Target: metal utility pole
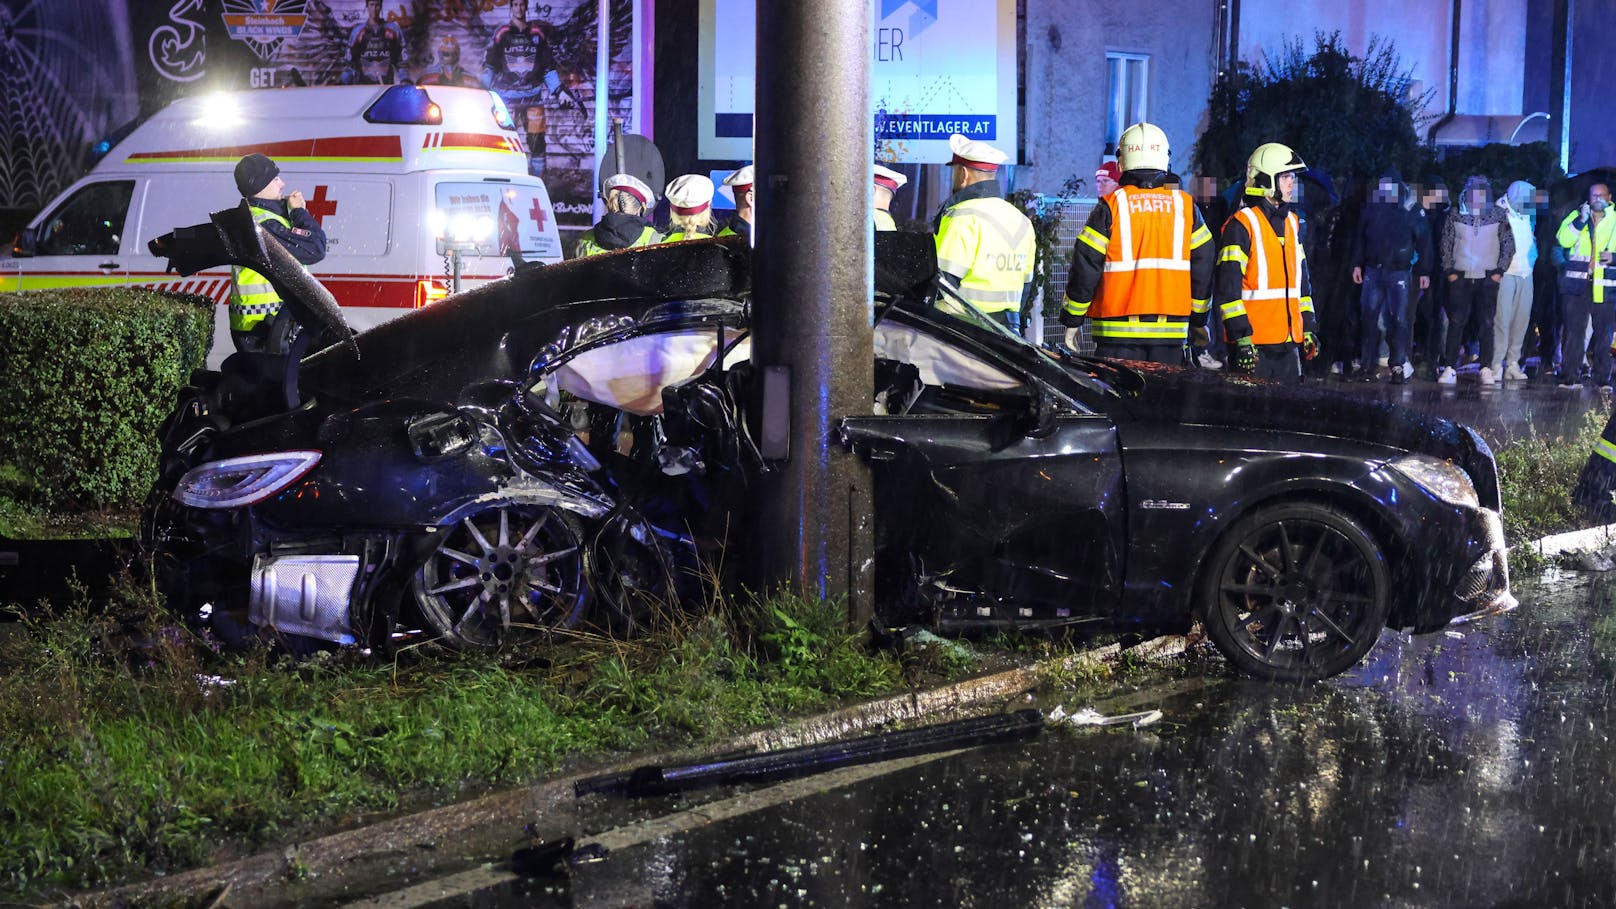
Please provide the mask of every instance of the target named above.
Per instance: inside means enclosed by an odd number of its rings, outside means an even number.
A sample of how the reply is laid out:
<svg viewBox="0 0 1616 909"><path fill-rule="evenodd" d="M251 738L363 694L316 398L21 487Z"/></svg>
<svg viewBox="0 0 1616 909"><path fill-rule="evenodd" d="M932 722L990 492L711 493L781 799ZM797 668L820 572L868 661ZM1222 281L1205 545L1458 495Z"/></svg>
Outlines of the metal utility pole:
<svg viewBox="0 0 1616 909"><path fill-rule="evenodd" d="M748 545L756 554L756 581L766 589L784 588L814 596L847 598L852 622L867 622L873 607L873 521L868 470L833 438L841 416L871 412L873 395L872 302L873 296L871 154L874 130L869 91L872 52L870 0L821 0L813 3L758 1L757 12L753 359L762 380L757 409L761 448L778 468L763 479L757 525Z"/></svg>

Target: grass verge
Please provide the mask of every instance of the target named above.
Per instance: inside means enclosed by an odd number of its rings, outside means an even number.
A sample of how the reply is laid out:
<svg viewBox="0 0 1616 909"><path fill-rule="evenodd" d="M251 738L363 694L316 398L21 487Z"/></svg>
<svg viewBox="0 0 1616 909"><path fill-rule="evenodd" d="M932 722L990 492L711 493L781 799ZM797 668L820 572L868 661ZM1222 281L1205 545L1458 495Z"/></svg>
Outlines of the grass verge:
<svg viewBox="0 0 1616 909"><path fill-rule="evenodd" d="M1548 535L1584 528L1589 523L1571 501L1570 494L1609 416L1607 405L1590 409L1577 429L1568 435L1541 435L1534 432L1502 446L1494 453L1499 471L1506 541L1511 547L1511 568L1517 572L1536 572L1544 566L1545 560L1529 547L1521 545Z"/></svg>
<svg viewBox="0 0 1616 909"><path fill-rule="evenodd" d="M384 662L343 651L292 664L267 649L241 654L219 654L189 632L164 622L139 593L124 588L112 610L77 607L0 633L0 889L35 898L54 889L96 886L141 873L176 870L274 844L302 826L337 823L358 813L395 811L499 786L525 784L555 772L565 762L661 743L700 742L850 699L902 691L920 682L917 672L964 672L964 665L866 652L862 636L845 630L842 609L793 596L740 602L632 644L582 636L492 658L416 646Z"/></svg>
<svg viewBox="0 0 1616 909"><path fill-rule="evenodd" d="M0 537L31 540L50 539L55 540L129 538L135 536L138 525L138 509L116 509L53 511L40 505L41 498L13 465L0 462Z"/></svg>

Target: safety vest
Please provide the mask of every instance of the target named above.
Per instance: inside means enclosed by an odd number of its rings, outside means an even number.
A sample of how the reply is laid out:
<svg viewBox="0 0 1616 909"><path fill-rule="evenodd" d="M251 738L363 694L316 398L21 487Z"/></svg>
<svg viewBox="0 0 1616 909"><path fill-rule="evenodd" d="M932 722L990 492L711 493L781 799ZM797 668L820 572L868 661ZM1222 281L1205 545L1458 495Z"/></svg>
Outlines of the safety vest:
<svg viewBox="0 0 1616 909"><path fill-rule="evenodd" d="M683 232L685 231L674 231L664 236L662 242L669 243L689 240L711 238L713 235L699 231Z"/></svg>
<svg viewBox="0 0 1616 909"><path fill-rule="evenodd" d="M1599 262L1599 253L1616 251L1616 211L1607 209L1597 226L1590 223L1578 231L1572 226L1579 213L1575 210L1568 214L1559 227L1556 238L1559 245L1568 251L1568 260L1563 276L1569 281L1592 281L1592 300L1596 303L1605 303L1607 288L1616 287L1616 268Z"/></svg>
<svg viewBox="0 0 1616 909"><path fill-rule="evenodd" d="M1204 225L1196 231L1194 203L1186 192L1163 187L1150 188L1120 187L1102 200L1112 213L1109 238L1085 226L1080 239L1104 253L1104 275L1089 313L1094 339L1125 343L1187 340L1188 317L1192 313L1191 262L1192 241L1209 242L1210 236ZM1140 320L1139 316L1164 316L1169 318Z"/></svg>
<svg viewBox="0 0 1616 909"><path fill-rule="evenodd" d="M896 231L896 225L892 215L887 211L876 209L874 212L874 222L875 230L880 231Z"/></svg>
<svg viewBox="0 0 1616 909"><path fill-rule="evenodd" d="M231 331L250 332L264 320L277 314L282 303L278 293L266 278L254 270L239 266L232 266L233 280L228 308ZM271 221L291 229L290 221L275 212L253 206L249 203L250 211L256 223Z"/></svg>
<svg viewBox="0 0 1616 909"><path fill-rule="evenodd" d="M1244 265L1241 301L1224 305L1224 318L1240 313L1246 315L1253 331L1253 343L1260 345L1300 341L1304 333L1302 313L1311 310L1311 301L1303 299L1300 289L1301 264L1305 259L1298 242L1299 224L1294 212L1286 212L1284 238L1276 235L1269 220L1261 211L1259 206L1253 205L1242 209L1232 217L1242 220L1250 238L1251 250ZM1237 246L1230 246L1222 253L1225 260L1242 254Z"/></svg>
<svg viewBox="0 0 1616 909"><path fill-rule="evenodd" d="M593 228L580 237L574 258L580 258L603 253L615 251L601 246L596 242L594 231ZM641 247L655 244L659 239L657 232L651 226L645 226L639 236L627 248Z"/></svg>
<svg viewBox="0 0 1616 909"><path fill-rule="evenodd" d="M1019 311L1025 283L1032 281L1036 252L1036 243L1032 222L1013 205L998 197L965 199L943 211L936 237L938 266L941 271L961 277L959 292L962 297L984 313Z"/></svg>

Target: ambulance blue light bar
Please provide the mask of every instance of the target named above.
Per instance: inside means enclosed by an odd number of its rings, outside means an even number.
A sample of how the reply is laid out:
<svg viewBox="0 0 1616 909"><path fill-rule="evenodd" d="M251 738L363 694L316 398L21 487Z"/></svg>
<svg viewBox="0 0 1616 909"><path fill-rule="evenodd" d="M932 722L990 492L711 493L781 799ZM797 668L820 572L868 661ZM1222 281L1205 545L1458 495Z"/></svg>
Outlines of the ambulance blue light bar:
<svg viewBox="0 0 1616 909"><path fill-rule="evenodd" d="M390 88L370 106L363 116L370 123L437 125L442 123L441 107L432 101L425 90L416 85L397 85Z"/></svg>

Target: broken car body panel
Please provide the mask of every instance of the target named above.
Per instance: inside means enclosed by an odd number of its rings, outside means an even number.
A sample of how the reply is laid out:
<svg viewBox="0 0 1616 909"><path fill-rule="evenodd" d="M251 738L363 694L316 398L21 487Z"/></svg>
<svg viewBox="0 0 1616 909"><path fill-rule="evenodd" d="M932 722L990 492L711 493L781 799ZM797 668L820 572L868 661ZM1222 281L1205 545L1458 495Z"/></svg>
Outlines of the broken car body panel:
<svg viewBox="0 0 1616 909"><path fill-rule="evenodd" d="M255 595L257 622L335 640L333 602L347 606L347 639L377 641L412 605L438 633L463 646L495 646L520 627L588 623L632 631L646 599L677 594L698 553L722 543L720 527L745 527L748 478L767 468L748 434L750 250L721 239L648 247L519 272L258 375L290 375L295 393L228 396L242 381L237 363L188 390L165 432L164 471L149 521L160 550L176 565L201 565L203 580L174 594L228 600L277 561L343 556L332 576L351 588L324 600L320 591ZM975 626L1088 623L1181 630L1196 612L1234 615L1231 633L1255 635L1247 671L1297 680L1331 674L1356 661L1384 623L1430 631L1461 615L1511 606L1492 456L1473 431L1390 406L1215 374L1053 355L1009 334L937 288L931 238L900 234L877 237L874 412L843 419L839 441L871 464L875 479L878 607L890 618ZM230 457L303 448L322 452L320 464L259 503L224 512L178 506L168 494L187 470ZM619 412L638 437L629 456L598 440L586 449L560 407L563 391L595 411ZM256 250L173 242L177 256L254 263ZM299 607L323 620L292 622ZM305 292L291 275L282 294Z"/></svg>

